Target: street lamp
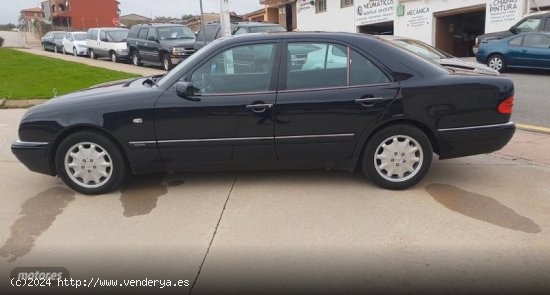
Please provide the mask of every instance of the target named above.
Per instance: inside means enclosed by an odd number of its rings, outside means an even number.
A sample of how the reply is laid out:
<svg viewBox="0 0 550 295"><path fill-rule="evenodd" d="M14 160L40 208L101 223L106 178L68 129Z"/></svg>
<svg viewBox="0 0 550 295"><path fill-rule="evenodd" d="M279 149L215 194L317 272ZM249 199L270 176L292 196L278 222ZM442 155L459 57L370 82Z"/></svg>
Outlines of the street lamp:
<svg viewBox="0 0 550 295"><path fill-rule="evenodd" d="M206 43L206 36L204 20L203 2L203 0L200 0L200 4L201 18L201 31L204 37L203 38Z"/></svg>

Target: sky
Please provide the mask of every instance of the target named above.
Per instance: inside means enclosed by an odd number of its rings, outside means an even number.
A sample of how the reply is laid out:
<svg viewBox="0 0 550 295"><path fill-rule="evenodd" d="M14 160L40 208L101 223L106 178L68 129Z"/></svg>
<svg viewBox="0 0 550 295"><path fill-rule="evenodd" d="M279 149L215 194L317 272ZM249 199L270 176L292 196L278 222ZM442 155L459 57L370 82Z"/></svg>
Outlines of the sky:
<svg viewBox="0 0 550 295"><path fill-rule="evenodd" d="M198 14L200 11L200 0L117 0L121 3L119 7L122 15L134 13L149 17L161 16L180 17L185 14ZM41 0L0 0L0 24L13 23L17 23L18 17L21 9L36 7L40 7ZM229 4L230 10L242 14L262 8L258 0L229 0ZM219 0L203 0L204 8L204 12L219 12Z"/></svg>

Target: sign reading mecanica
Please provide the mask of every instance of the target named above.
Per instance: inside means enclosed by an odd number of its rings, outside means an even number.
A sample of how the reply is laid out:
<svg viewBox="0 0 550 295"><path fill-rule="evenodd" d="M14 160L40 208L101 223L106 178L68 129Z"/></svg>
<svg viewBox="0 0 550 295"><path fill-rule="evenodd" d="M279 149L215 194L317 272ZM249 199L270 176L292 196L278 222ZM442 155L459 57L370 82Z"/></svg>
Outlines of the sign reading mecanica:
<svg viewBox="0 0 550 295"><path fill-rule="evenodd" d="M520 0L489 0L487 3L487 21L489 24L510 23L514 23L517 19L521 17L521 5Z"/></svg>
<svg viewBox="0 0 550 295"><path fill-rule="evenodd" d="M397 0L357 0L355 6L356 13L355 14L355 22L356 26L366 25L371 24L383 22L394 21L397 2Z"/></svg>

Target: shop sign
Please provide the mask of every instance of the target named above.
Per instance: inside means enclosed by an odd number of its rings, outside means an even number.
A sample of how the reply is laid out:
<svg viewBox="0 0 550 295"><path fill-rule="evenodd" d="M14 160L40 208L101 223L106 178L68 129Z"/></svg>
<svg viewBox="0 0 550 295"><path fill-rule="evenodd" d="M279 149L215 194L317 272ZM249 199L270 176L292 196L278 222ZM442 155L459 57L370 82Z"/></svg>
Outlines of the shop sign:
<svg viewBox="0 0 550 295"><path fill-rule="evenodd" d="M395 17L396 11L397 0L355 0L355 22L356 26L359 26L377 23L385 22L394 21Z"/></svg>
<svg viewBox="0 0 550 295"><path fill-rule="evenodd" d="M486 9L487 17L487 21L489 24L510 23L515 23L521 16L521 5L520 0L488 0Z"/></svg>
<svg viewBox="0 0 550 295"><path fill-rule="evenodd" d="M429 26L431 24L432 14L430 8L427 6L422 6L424 7L414 8L410 9L406 11L406 26L409 28L417 28L425 26Z"/></svg>
<svg viewBox="0 0 550 295"><path fill-rule="evenodd" d="M297 3L297 11L300 12L311 9L313 7L314 3L314 1L310 0L298 0Z"/></svg>

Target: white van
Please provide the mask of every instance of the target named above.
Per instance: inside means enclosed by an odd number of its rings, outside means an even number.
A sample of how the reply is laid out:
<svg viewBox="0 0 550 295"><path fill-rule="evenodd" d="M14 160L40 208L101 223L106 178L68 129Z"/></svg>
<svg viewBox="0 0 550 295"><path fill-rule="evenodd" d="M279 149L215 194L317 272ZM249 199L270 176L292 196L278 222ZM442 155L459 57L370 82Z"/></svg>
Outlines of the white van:
<svg viewBox="0 0 550 295"><path fill-rule="evenodd" d="M129 29L120 28L93 28L88 30L86 40L86 46L88 49L91 58L96 59L99 57L109 57L113 62L117 62L121 60L129 60L130 58L126 41Z"/></svg>

